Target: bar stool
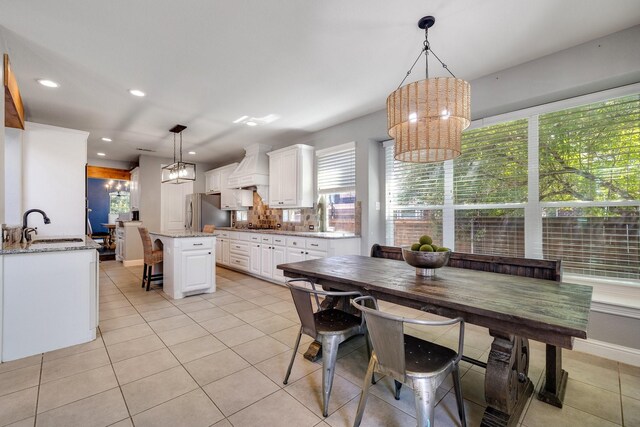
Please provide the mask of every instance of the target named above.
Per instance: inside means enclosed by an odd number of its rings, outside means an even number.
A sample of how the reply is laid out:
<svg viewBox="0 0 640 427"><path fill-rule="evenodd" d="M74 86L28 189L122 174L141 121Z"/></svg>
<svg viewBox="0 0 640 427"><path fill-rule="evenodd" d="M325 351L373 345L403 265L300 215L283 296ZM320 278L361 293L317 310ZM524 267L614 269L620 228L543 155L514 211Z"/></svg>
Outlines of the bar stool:
<svg viewBox="0 0 640 427"><path fill-rule="evenodd" d="M294 347L292 357L282 384L287 384L301 339L303 333L322 343L323 382L322 386L323 404L323 416L328 417L328 404L332 386L336 360L339 344L356 335L366 334L366 326L364 322L364 317L359 317L341 310L331 308L321 309L319 300L319 296L328 297L343 297L362 296L361 292L335 292L316 290L314 282L304 279L291 279L284 284L290 289L301 323L301 327ZM312 295L315 300L317 309L314 313L311 300ZM305 287L295 283L304 283L310 287Z"/></svg>
<svg viewBox="0 0 640 427"><path fill-rule="evenodd" d="M152 274L153 266L163 261L163 249L154 249L147 227L137 227L142 240L144 253L144 262L142 282L142 288L146 287L146 291L150 290L151 282L163 280L163 273ZM162 283L158 284L162 286Z"/></svg>
<svg viewBox="0 0 640 427"><path fill-rule="evenodd" d="M464 336L464 319L458 318L442 321L432 321L404 318L379 311L375 298L371 296L362 296L355 299L350 303L364 314L373 348L362 391L353 427L360 425L367 400L371 377L375 370L388 375L395 380L395 399L399 400L401 384L409 384L415 391L416 416L418 427L432 427L434 422L434 411L436 391L439 386L446 378L448 374L452 374L459 415L463 427L467 427L459 375L458 363L462 356ZM433 326L443 326L459 323L460 327L459 336L458 351L408 335L404 334L404 323ZM363 306L364 301L372 301L375 309Z"/></svg>

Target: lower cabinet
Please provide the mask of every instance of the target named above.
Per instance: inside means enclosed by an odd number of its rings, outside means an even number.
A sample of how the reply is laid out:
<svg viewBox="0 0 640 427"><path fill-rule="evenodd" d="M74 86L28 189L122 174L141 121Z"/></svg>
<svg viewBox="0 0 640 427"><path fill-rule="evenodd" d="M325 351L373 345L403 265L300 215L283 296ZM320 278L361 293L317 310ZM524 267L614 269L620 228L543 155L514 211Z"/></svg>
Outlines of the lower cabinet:
<svg viewBox="0 0 640 427"><path fill-rule="evenodd" d="M272 262L272 274L271 278L279 282L284 282L284 275L282 270L276 268L277 265L282 264L286 262L286 248L282 246L272 246L273 257Z"/></svg>
<svg viewBox="0 0 640 427"><path fill-rule="evenodd" d="M273 254L271 245L262 245L260 253L261 262L260 263L260 275L268 278L272 278L273 270Z"/></svg>
<svg viewBox="0 0 640 427"><path fill-rule="evenodd" d="M213 263L211 255L211 250L184 250L182 253L182 269L183 279L182 292L186 293L201 290L205 290L211 287L213 271Z"/></svg>
<svg viewBox="0 0 640 427"><path fill-rule="evenodd" d="M232 231L221 230L218 239L216 249L216 261L219 265L231 267L238 270L276 282L283 283L285 279L283 272L277 269L277 265L314 259L337 255L360 254L360 238L334 239L324 239L309 237L289 236L278 234L259 234L254 232Z"/></svg>
<svg viewBox="0 0 640 427"><path fill-rule="evenodd" d="M249 261L249 271L253 274L257 275L261 275L262 270L261 268L262 254L261 243L251 243Z"/></svg>
<svg viewBox="0 0 640 427"><path fill-rule="evenodd" d="M194 294L215 292L216 286L215 265L217 241L214 236L183 237L183 233L155 233L151 232L152 241L159 240L163 243L163 261L161 265L163 277L163 292L175 300ZM158 272L154 268L154 273Z"/></svg>

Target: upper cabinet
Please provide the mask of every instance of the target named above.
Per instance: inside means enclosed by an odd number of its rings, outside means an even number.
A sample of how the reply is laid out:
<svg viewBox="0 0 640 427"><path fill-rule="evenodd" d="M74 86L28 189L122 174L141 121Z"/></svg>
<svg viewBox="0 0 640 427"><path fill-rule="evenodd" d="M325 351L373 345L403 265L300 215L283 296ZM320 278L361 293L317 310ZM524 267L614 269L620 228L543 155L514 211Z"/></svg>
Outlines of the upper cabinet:
<svg viewBox="0 0 640 427"><path fill-rule="evenodd" d="M314 170L314 148L307 145L298 144L268 153L269 157L269 206L276 208L287 208L312 207L314 202L314 188L313 184Z"/></svg>
<svg viewBox="0 0 640 427"><path fill-rule="evenodd" d="M223 189L221 192L221 210L248 210L248 208L253 206L253 191L249 190L231 189Z"/></svg>
<svg viewBox="0 0 640 427"><path fill-rule="evenodd" d="M224 189L229 188L228 183L228 179L230 174L238 167L238 163L234 163L215 169L205 172L205 192L209 194L216 193L220 193Z"/></svg>
<svg viewBox="0 0 640 427"><path fill-rule="evenodd" d="M139 166L130 171L130 205L132 210L139 210L140 204L140 198L139 175Z"/></svg>

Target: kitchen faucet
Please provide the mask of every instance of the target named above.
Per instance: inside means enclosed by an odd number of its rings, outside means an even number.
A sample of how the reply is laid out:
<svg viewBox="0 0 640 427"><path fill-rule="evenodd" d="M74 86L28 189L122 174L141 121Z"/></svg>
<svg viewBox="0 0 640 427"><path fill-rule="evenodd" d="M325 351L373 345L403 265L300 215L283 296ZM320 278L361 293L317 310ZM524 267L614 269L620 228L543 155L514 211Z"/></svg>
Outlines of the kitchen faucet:
<svg viewBox="0 0 640 427"><path fill-rule="evenodd" d="M37 235L37 227L34 228L28 227L27 222L28 217L32 212L36 212L40 213L43 217L45 224L50 224L51 220L43 210L37 209L29 209L24 213L23 217L22 234L22 238L21 242L31 242L31 232L35 232Z"/></svg>

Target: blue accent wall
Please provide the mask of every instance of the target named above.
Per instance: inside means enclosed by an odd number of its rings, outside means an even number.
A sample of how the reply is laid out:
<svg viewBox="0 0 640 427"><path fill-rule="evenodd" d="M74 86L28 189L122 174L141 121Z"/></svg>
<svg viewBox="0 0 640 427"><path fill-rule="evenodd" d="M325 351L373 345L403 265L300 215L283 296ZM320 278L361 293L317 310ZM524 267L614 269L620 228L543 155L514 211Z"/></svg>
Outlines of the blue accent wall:
<svg viewBox="0 0 640 427"><path fill-rule="evenodd" d="M87 214L94 233L97 232L107 232L107 229L101 226L102 223L108 223L109 205L109 195L105 189L105 184L109 181L104 179L88 178L87 190L88 202L88 206L91 211Z"/></svg>

